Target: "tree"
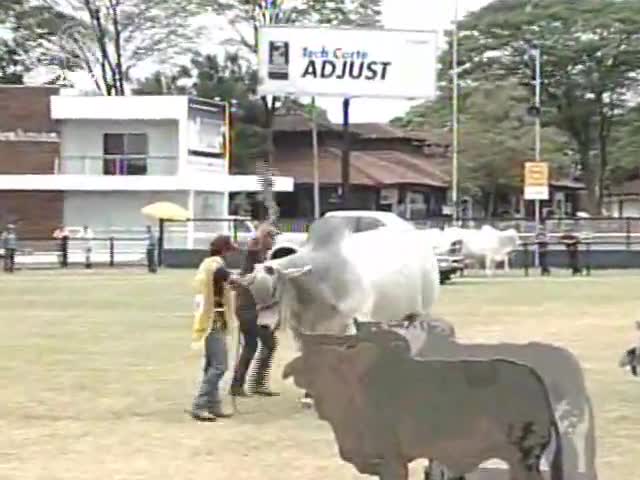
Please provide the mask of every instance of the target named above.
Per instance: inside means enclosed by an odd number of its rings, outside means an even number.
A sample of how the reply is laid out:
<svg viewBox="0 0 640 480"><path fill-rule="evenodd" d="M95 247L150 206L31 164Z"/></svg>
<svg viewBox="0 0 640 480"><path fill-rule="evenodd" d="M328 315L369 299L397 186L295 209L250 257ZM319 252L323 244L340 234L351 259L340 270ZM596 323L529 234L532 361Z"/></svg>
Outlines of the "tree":
<svg viewBox="0 0 640 480"><path fill-rule="evenodd" d="M131 70L142 62L154 60L165 63L194 46L199 29L190 26L194 17L203 12L201 0L104 0L37 0L21 11L21 31L16 33L16 37L28 44L31 52L37 52L37 58L61 58L65 68L71 70L83 70L90 74L98 91L107 95L124 95L127 83L131 80Z"/></svg>
<svg viewBox="0 0 640 480"><path fill-rule="evenodd" d="M254 0L220 0L217 6L217 12L224 16L235 33L233 37L228 39L225 43L242 49L247 57L254 62L257 55L257 35L259 26L272 23L286 23L305 24L379 26L381 12L380 8L381 0L302 0L299 4L284 8L280 0L259 3ZM260 98L264 111L264 121L263 126L267 135L266 142L266 159L267 167L272 168L274 151L272 125L275 113L282 103L282 99L275 96L268 98L264 96ZM247 29L250 33L243 31Z"/></svg>
<svg viewBox="0 0 640 480"><path fill-rule="evenodd" d="M496 84L480 83L470 92L464 95L459 109L459 126L460 130L459 157L460 190L462 194L470 196L484 204L485 213L489 216L496 214L497 198L522 188L523 163L534 158L535 132L533 120L525 114L529 98L528 91L513 81L505 81ZM408 129L427 129L432 132L450 132L451 122L451 108L442 94L435 101L413 108L402 118L394 119L393 123ZM554 127L547 127L541 130L543 157L550 159L552 175L562 177L570 172L571 158L567 136Z"/></svg>
<svg viewBox="0 0 640 480"><path fill-rule="evenodd" d="M587 186L590 211L597 214L601 211L603 186L609 166L609 145L617 119L628 107L628 94L637 87L640 70L640 31L637 27L640 17L640 3L632 0L578 0L571 2L558 2L554 0L496 0L485 7L466 16L459 25L459 76L462 95L468 95L479 82L498 82L513 78L530 88L530 98L533 103L534 67L530 53L532 48L539 47L542 53L542 124L555 126L569 135L578 154L578 167ZM451 97L451 32L448 32L449 47L440 58L439 90L448 102Z"/></svg>
<svg viewBox="0 0 640 480"><path fill-rule="evenodd" d="M610 149L611 167L608 173L607 179L609 184L615 184L624 182L631 179L640 177L640 105L630 109L616 121L616 127L612 133L610 144Z"/></svg>
<svg viewBox="0 0 640 480"><path fill-rule="evenodd" d="M493 82L514 77L531 86L532 64L525 59L531 47L540 47L542 52L543 102L543 123L554 125L567 133L575 143L584 180L587 186L590 210L596 214L601 211L603 184L609 164L608 149L615 120L625 109L628 92L638 85L637 77L640 72L640 2L632 0L577 0L573 2L558 2L554 0L496 0L484 8L470 14L459 24L459 66L464 83L471 86L478 82ZM449 65L450 52L445 52L440 65Z"/></svg>

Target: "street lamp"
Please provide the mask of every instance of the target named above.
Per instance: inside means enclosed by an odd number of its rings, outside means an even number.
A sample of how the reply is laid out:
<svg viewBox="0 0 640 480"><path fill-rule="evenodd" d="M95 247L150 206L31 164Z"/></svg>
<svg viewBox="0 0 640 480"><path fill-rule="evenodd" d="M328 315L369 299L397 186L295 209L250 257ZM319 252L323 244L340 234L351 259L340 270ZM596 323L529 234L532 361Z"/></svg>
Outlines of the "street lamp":
<svg viewBox="0 0 640 480"><path fill-rule="evenodd" d="M457 40L458 32L458 0L455 0L454 9L454 26L452 36L452 59L453 73L452 104L452 187L453 218L454 224L457 224L458 218L458 126L458 54L457 50L458 44Z"/></svg>

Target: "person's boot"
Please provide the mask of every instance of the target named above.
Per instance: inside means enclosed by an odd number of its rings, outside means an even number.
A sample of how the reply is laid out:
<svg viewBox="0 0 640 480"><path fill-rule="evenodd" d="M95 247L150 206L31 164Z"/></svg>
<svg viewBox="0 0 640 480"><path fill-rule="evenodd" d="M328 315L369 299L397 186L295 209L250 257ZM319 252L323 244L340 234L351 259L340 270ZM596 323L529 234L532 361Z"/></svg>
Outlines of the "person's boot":
<svg viewBox="0 0 640 480"><path fill-rule="evenodd" d="M217 418L229 418L233 416L233 414L227 413L226 414L222 408L222 407L221 403L217 402L219 403L214 403L209 410L209 414L210 413Z"/></svg>
<svg viewBox="0 0 640 480"><path fill-rule="evenodd" d="M268 397L278 396L281 394L272 390L268 387L268 377L269 365L266 366L262 364L271 362L264 362L260 359L255 373L250 381L251 391L256 395Z"/></svg>
<svg viewBox="0 0 640 480"><path fill-rule="evenodd" d="M213 422L217 421L216 415L205 409L201 408L194 408L189 412L192 418L197 421L206 422Z"/></svg>

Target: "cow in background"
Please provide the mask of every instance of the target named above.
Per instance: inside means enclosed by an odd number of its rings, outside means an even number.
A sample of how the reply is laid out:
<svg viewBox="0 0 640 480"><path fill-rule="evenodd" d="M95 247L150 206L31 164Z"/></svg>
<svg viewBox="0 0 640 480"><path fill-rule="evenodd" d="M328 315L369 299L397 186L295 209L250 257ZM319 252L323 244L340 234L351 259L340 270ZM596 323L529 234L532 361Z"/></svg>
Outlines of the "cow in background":
<svg viewBox="0 0 640 480"><path fill-rule="evenodd" d="M563 480L562 449L558 427L543 379L529 366L505 359L476 360L418 360L410 356L410 347L406 339L398 333L386 329L359 336L301 335L302 354L285 367L283 378L293 377L295 384L313 394L318 416L331 424L342 459L352 464L360 473L377 476L383 480L408 480L408 463L419 458L432 458L445 465L454 476L469 474L485 461L496 457L509 464L511 480L544 480L540 470L540 458L554 437L556 446L551 465L551 480Z"/></svg>
<svg viewBox="0 0 640 480"><path fill-rule="evenodd" d="M483 260L485 267L485 275L492 276L495 270L495 264L499 262L504 262L505 271L509 271L509 254L517 248L520 243L518 232L512 228L504 231L498 230L488 225L486 225L479 229L466 229L458 227L451 227L444 230L439 239L441 245L451 244L455 241L462 241L462 254L466 259L476 261Z"/></svg>

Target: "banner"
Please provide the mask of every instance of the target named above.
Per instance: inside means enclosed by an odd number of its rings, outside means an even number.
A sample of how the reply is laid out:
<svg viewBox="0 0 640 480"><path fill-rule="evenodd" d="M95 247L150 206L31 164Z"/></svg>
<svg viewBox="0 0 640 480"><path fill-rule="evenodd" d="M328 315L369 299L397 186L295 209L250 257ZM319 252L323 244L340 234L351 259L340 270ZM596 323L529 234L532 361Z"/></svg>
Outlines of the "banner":
<svg viewBox="0 0 640 480"><path fill-rule="evenodd" d="M432 31L378 30L347 28L307 27L284 25L269 25L258 28L258 47L259 95L355 97L400 99L431 99L436 93L437 49L437 33Z"/></svg>
<svg viewBox="0 0 640 480"><path fill-rule="evenodd" d="M525 200L549 200L549 171L547 162L525 162L524 181L524 196Z"/></svg>

